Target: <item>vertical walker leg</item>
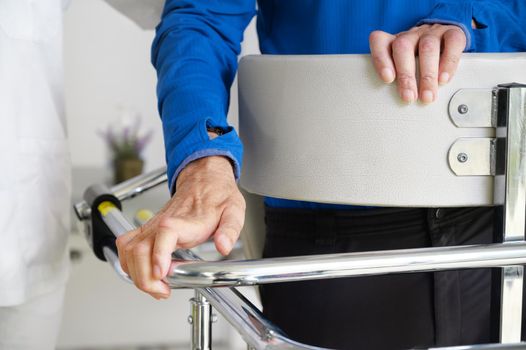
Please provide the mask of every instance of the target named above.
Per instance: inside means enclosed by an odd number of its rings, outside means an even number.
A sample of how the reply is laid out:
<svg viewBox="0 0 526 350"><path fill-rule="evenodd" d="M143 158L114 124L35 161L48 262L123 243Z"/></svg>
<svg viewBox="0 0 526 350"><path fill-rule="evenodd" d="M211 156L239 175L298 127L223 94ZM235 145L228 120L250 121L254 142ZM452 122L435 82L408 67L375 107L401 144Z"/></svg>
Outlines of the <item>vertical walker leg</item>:
<svg viewBox="0 0 526 350"><path fill-rule="evenodd" d="M502 343L516 343L520 342L521 334L523 282L523 266L510 266L503 268L502 275L501 327L500 339Z"/></svg>
<svg viewBox="0 0 526 350"><path fill-rule="evenodd" d="M503 137L502 132L506 131L505 164L504 231L504 242L525 241L526 181L526 86L512 85L499 91L499 106L508 106L504 111L499 108L499 114L497 122L497 137ZM502 270L501 304L500 325L500 343L520 343L521 335L523 282L524 273L523 266L506 266Z"/></svg>
<svg viewBox="0 0 526 350"><path fill-rule="evenodd" d="M194 298L190 299L191 307L191 315L188 320L192 327L192 335L191 350L212 350L212 321L213 323L211 306L204 296L196 290Z"/></svg>

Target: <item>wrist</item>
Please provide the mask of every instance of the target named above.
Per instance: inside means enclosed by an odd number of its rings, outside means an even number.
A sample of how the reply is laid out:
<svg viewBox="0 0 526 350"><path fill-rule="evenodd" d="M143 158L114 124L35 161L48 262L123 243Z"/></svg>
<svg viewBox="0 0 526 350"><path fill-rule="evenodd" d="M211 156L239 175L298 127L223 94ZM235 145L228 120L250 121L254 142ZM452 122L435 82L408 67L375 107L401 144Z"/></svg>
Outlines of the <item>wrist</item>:
<svg viewBox="0 0 526 350"><path fill-rule="evenodd" d="M190 179L198 179L211 176L216 177L220 177L223 179L232 179L235 183L235 177L233 164L229 158L225 156L209 156L200 158L189 163L179 174L176 180L176 189L182 183L183 183Z"/></svg>

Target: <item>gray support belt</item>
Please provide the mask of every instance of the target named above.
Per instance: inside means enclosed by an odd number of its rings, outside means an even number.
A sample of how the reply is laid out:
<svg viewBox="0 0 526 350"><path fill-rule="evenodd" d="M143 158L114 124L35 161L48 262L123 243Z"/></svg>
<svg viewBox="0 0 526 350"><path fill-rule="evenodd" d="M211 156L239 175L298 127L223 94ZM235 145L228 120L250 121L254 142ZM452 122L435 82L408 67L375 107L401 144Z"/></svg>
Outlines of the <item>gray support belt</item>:
<svg viewBox="0 0 526 350"><path fill-rule="evenodd" d="M368 55L316 56L248 56L241 60L239 72L240 135L245 145L244 167L241 184L248 192L274 197L321 202L379 206L439 207L452 206L484 206L502 202L502 198L494 198L494 175L495 130L494 125L496 102L491 90L499 84L517 81L526 83L526 54L465 54L456 75L450 83L440 88L437 101L429 105L416 104L406 105L401 102L394 85L387 85L378 80Z"/></svg>

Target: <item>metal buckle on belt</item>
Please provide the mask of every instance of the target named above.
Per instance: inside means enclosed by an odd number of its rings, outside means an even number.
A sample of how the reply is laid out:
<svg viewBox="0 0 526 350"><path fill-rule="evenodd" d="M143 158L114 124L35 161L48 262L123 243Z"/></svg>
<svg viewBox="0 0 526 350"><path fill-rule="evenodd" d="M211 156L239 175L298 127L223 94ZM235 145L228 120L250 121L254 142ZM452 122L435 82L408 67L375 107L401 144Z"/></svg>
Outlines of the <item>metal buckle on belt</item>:
<svg viewBox="0 0 526 350"><path fill-rule="evenodd" d="M455 141L449 151L448 159L451 170L458 176L495 176L504 174L506 155L506 140L509 136L509 129L518 134L524 125L526 93L526 85L514 83L500 85L493 89L461 89L454 94L449 103L449 115L454 124L460 128L496 128L496 138L461 138Z"/></svg>

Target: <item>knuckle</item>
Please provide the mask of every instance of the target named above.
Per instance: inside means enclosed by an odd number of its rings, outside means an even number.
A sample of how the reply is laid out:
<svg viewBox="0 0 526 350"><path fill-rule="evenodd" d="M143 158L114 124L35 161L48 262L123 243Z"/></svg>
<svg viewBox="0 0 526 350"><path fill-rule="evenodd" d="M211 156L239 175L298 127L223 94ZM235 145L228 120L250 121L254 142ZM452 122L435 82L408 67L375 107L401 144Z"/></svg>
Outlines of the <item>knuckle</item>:
<svg viewBox="0 0 526 350"><path fill-rule="evenodd" d="M379 30L374 30L376 31L372 31L369 36L369 39L371 42L379 40L384 36L384 32L383 32Z"/></svg>
<svg viewBox="0 0 526 350"><path fill-rule="evenodd" d="M245 212L246 207L246 203L245 199L241 196L240 201L240 206L243 212L244 210Z"/></svg>
<svg viewBox="0 0 526 350"><path fill-rule="evenodd" d="M425 35L424 37L423 35L419 42L419 52L424 54L429 53L436 52L439 47L439 42L437 38L431 35Z"/></svg>
<svg viewBox="0 0 526 350"><path fill-rule="evenodd" d="M152 254L152 259L155 261L161 262L163 260L164 256L164 252L162 248L157 246L155 247L154 248Z"/></svg>
<svg viewBox="0 0 526 350"><path fill-rule="evenodd" d="M233 199L231 205L234 207L244 211L246 208L246 201L242 195L238 196L235 196L237 197Z"/></svg>
<svg viewBox="0 0 526 350"><path fill-rule="evenodd" d="M392 46L394 51L411 51L414 49L413 44L406 35L401 35L394 40Z"/></svg>
<svg viewBox="0 0 526 350"><path fill-rule="evenodd" d="M222 225L223 227L223 229L225 229L231 232L231 233L235 233L241 230L241 223L236 220L231 220L227 222L226 222Z"/></svg>
<svg viewBox="0 0 526 350"><path fill-rule="evenodd" d="M371 53L371 57L373 61L373 62L376 66L380 66L384 64L384 63L387 59L385 55L383 55L376 53Z"/></svg>
<svg viewBox="0 0 526 350"><path fill-rule="evenodd" d="M135 284L137 288L145 292L149 292L150 287L148 283L145 281L141 279L140 279L136 281Z"/></svg>
<svg viewBox="0 0 526 350"><path fill-rule="evenodd" d="M237 223L232 223L230 229L231 227L232 235L238 237L242 229L242 225L240 223L236 222Z"/></svg>
<svg viewBox="0 0 526 350"><path fill-rule="evenodd" d="M177 219L174 218L169 216L162 216L164 217L160 217L158 224L159 228L162 229L167 229L169 230L174 229L175 225L176 227Z"/></svg>
<svg viewBox="0 0 526 350"><path fill-rule="evenodd" d="M444 63L450 65L457 66L460 61L460 57L455 55L445 55L443 58Z"/></svg>
<svg viewBox="0 0 526 350"><path fill-rule="evenodd" d="M133 256L137 257L141 257L149 254L149 247L147 244L143 243L140 243L136 245L133 250Z"/></svg>
<svg viewBox="0 0 526 350"><path fill-rule="evenodd" d="M121 236L117 237L117 238L115 242L118 249L121 250L123 248L124 242L125 241L124 236Z"/></svg>
<svg viewBox="0 0 526 350"><path fill-rule="evenodd" d="M464 42L466 41L466 37L464 33L461 29L457 28L455 28L448 30L444 35L444 39L453 41Z"/></svg>
<svg viewBox="0 0 526 350"><path fill-rule="evenodd" d="M429 73L427 74L422 74L420 78L421 82L431 84L429 83L433 83L437 80L437 76L435 74Z"/></svg>
<svg viewBox="0 0 526 350"><path fill-rule="evenodd" d="M404 72L401 72L400 74L399 72L397 78L399 83L405 86L411 86L415 79L414 75Z"/></svg>
<svg viewBox="0 0 526 350"><path fill-rule="evenodd" d="M129 245L125 247L124 251L125 255L129 256L132 255L134 248L132 245Z"/></svg>

